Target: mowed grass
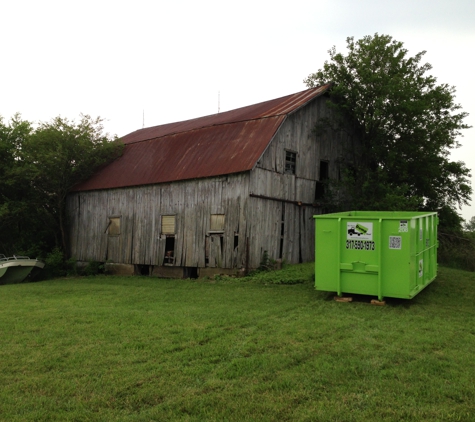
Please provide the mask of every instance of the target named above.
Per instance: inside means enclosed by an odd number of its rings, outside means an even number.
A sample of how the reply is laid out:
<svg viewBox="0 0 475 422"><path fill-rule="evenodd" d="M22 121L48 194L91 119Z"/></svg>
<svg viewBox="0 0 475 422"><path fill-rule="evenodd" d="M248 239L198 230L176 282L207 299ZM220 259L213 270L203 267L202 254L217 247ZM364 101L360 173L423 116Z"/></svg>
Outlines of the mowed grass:
<svg viewBox="0 0 475 422"><path fill-rule="evenodd" d="M388 299L385 307L371 306L367 297L361 297L351 303L334 303L332 294L316 292L311 281L312 265L304 265L248 279L194 280L166 280L144 277L96 277L61 279L28 284L0 286L0 420L5 421L443 421L475 421L475 274L439 267L439 277L412 301ZM293 285L270 284L273 279L289 281L293 277L307 282Z"/></svg>

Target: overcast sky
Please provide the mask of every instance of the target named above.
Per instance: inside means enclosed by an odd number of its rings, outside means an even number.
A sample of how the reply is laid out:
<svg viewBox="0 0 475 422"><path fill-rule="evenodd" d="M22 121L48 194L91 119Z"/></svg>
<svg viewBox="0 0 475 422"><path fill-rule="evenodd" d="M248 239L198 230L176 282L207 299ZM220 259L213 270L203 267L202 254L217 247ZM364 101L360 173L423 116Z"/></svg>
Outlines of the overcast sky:
<svg viewBox="0 0 475 422"><path fill-rule="evenodd" d="M330 0L294 0L290 2L247 0L236 2L201 0L136 1L86 0L16 0L2 3L0 33L2 44L0 74L0 115L8 119L17 111L29 121L47 121L59 115L76 120L81 113L104 117L107 132L121 136L140 128L207 115L218 112L218 92L220 109L224 111L304 90L303 78L321 68L328 55L327 50L334 45L344 53L348 35L358 39L366 35L387 34L404 43L411 56L426 49L425 61L433 65L432 73L439 81L457 87L457 101L470 115L466 122L475 127L475 89L473 81L473 52L475 44L475 1L471 0ZM475 129L468 129L460 140L463 146L453 153L454 159L465 161L468 167L475 170ZM462 208L462 216L467 219L475 214L475 206Z"/></svg>

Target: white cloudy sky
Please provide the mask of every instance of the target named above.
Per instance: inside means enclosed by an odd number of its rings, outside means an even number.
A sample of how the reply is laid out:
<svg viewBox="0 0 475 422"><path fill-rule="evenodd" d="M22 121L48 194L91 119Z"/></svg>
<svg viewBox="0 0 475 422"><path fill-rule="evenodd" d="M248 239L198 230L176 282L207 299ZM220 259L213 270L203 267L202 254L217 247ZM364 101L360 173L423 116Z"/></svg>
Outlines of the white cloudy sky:
<svg viewBox="0 0 475 422"><path fill-rule="evenodd" d="M432 73L439 82L457 86L457 100L470 115L466 122L475 127L475 88L473 82L473 52L475 44L475 0L293 0L289 2L274 0L243 0L236 2L205 0L134 1L88 0L12 0L1 4L0 115L8 119L17 111L30 121L46 121L56 116L76 118L82 113L106 118L106 131L121 136L142 127L144 117L145 127L217 113L219 91L221 112L304 90L303 78L320 68L328 57L327 50L335 44L340 51L345 51L346 37L353 36L357 39L374 33L387 34L404 43L411 55L426 49L425 60L433 65ZM470 168L475 169L475 129L469 129L460 140L463 146L452 154L455 159L465 161ZM464 219L475 215L475 205L461 210Z"/></svg>

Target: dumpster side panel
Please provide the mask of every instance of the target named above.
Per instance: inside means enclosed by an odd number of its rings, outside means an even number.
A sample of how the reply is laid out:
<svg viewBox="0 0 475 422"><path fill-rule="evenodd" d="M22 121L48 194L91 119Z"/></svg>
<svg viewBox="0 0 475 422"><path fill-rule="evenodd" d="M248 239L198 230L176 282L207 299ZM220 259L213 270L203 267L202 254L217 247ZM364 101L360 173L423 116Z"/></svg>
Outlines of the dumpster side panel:
<svg viewBox="0 0 475 422"><path fill-rule="evenodd" d="M315 236L316 240L315 255L315 281L317 290L338 292L339 277L338 256L338 241L339 219L323 219L315 221Z"/></svg>
<svg viewBox="0 0 475 422"><path fill-rule="evenodd" d="M315 216L316 241L315 284L317 290L334 291L339 295L346 293L376 295L381 301L383 297L390 297L410 299L435 279L437 272L437 229L438 219L436 213L413 212L384 212L353 211L340 213Z"/></svg>
<svg viewBox="0 0 475 422"><path fill-rule="evenodd" d="M414 218L413 229L414 227L413 239L413 243L417 246L411 255L412 273L414 282L411 286L410 297L413 297L435 279L437 271L437 216L434 214Z"/></svg>
<svg viewBox="0 0 475 422"><path fill-rule="evenodd" d="M411 241L410 220L404 219L397 220L387 219L382 221L381 272L382 288L383 296L403 298L409 298L410 284L416 282L409 277L411 273L410 250Z"/></svg>

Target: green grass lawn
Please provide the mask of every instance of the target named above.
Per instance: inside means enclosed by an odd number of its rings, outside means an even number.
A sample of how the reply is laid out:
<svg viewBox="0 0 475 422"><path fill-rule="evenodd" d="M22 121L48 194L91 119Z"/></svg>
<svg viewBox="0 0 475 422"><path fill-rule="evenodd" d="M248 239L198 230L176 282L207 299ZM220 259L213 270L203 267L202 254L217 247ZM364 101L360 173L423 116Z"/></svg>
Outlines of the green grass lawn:
<svg viewBox="0 0 475 422"><path fill-rule="evenodd" d="M166 280L144 277L96 277L61 279L25 284L0 286L0 420L5 421L311 421L475 421L475 274L440 267L438 279L411 301L388 299L385 307L372 306L366 296L348 304L334 302L332 294L316 292L311 281L312 265L302 265L246 279L196 280ZM272 284L276 281L291 281L307 280L299 284Z"/></svg>

